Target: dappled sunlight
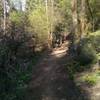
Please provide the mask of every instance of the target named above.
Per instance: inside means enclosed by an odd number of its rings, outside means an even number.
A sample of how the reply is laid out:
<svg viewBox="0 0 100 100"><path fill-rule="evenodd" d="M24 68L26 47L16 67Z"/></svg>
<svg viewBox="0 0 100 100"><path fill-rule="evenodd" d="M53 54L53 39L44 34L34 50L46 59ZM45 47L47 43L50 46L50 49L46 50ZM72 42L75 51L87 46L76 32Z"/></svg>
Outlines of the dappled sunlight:
<svg viewBox="0 0 100 100"><path fill-rule="evenodd" d="M44 56L42 60L38 63L36 67L38 68L37 71L37 73L35 73L35 77L33 77L31 81L29 87L30 85L30 88L28 92L30 93L27 95L25 100L27 100L29 98L29 94L31 98L28 100L32 100L33 97L36 100L68 100L66 99L71 100L90 100L86 98L89 98L87 93L84 92L86 91L79 89L79 88L74 81L70 79L68 74L66 70L65 64L67 63L69 58L71 58L67 55L68 51L67 53L68 48L66 48L66 43L62 45L64 46L59 48L58 48L52 52L48 53L48 55ZM34 91L32 92L31 93L31 88ZM34 76L34 73L33 74Z"/></svg>
<svg viewBox="0 0 100 100"><path fill-rule="evenodd" d="M52 52L51 55L55 55L54 56L59 58L64 56L66 53L66 49L64 50L62 50L58 51L60 50L56 51L58 50Z"/></svg>
<svg viewBox="0 0 100 100"><path fill-rule="evenodd" d="M56 48L52 50L51 55L55 57L60 58L66 55L68 50L68 46L69 44L67 40L60 48Z"/></svg>
<svg viewBox="0 0 100 100"><path fill-rule="evenodd" d="M0 0L0 100L100 100L100 22L100 9L99 0Z"/></svg>

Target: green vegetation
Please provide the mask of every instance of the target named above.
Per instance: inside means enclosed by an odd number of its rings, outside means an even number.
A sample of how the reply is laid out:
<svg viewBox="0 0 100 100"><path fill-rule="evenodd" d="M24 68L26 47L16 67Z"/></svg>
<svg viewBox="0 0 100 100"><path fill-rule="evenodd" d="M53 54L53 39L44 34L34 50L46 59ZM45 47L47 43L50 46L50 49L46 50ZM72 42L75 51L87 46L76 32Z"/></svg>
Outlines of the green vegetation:
<svg viewBox="0 0 100 100"><path fill-rule="evenodd" d="M96 58L96 52L92 44L90 43L86 40L84 40L84 43L82 40L83 45L82 43L81 46L79 48L80 50L78 54L78 61L79 61L81 65L85 65L86 63L86 65L92 63Z"/></svg>
<svg viewBox="0 0 100 100"><path fill-rule="evenodd" d="M84 75L85 76L80 76L80 80L79 81L86 84L90 86L96 85L100 80L100 71L98 70L97 70L93 72L89 72Z"/></svg>
<svg viewBox="0 0 100 100"><path fill-rule="evenodd" d="M75 74L78 72L80 72L90 69L93 65L94 64L98 63L100 60L100 42L99 44L100 38L100 31L95 31L97 32L89 33L90 34L86 37L88 38L83 38L83 40L81 40L78 46L77 55L77 57L73 59L72 57L70 61L70 63L69 61L66 65L66 68L69 74L69 78L72 79L74 79ZM89 74L90 75L85 75L84 78L82 78L85 82L92 85L93 84L95 84L98 79L97 72L94 72L93 75Z"/></svg>
<svg viewBox="0 0 100 100"><path fill-rule="evenodd" d="M88 69L92 67L92 64L98 63L99 66L100 64L100 23L99 1L97 0L24 0L0 0L0 99L5 100L23 100L24 94L31 77L31 71L36 69L35 66L44 50L50 51L54 48L62 46L62 45L65 41L69 42L69 50L68 59L72 58L71 59L70 61L66 62L66 68L68 72L70 79L74 80L74 76L77 72L81 72ZM82 78L87 83L92 85L95 84L98 79L96 73L92 75L87 75Z"/></svg>
<svg viewBox="0 0 100 100"><path fill-rule="evenodd" d="M6 48L7 49L3 48L2 49L1 51L0 49L0 63L1 61L0 65L3 65L1 69L0 67L1 76L0 77L0 87L1 85L0 90L0 98L3 100L19 100L17 99L23 100L24 98L24 96L26 92L25 92L27 88L27 86L31 78L32 74L33 67L34 67L38 60L38 56L36 54L34 57L26 58L28 59L22 58L15 57L15 56L10 54L10 51L7 51L10 49ZM2 63L5 61L5 64ZM13 58L14 56L15 58L15 59ZM7 65L7 69L6 67ZM7 55L8 54L10 55Z"/></svg>
<svg viewBox="0 0 100 100"><path fill-rule="evenodd" d="M100 48L100 43L99 45L100 37L100 31L95 32L91 33L87 36L88 37L80 41L77 53L78 53L78 59L77 60L81 63L79 64L86 65L84 64L88 65L86 64L96 63L99 59L98 55L99 57Z"/></svg>
<svg viewBox="0 0 100 100"><path fill-rule="evenodd" d="M92 85L96 84L97 78L96 76L92 75L87 75L83 77L83 81L90 85Z"/></svg>

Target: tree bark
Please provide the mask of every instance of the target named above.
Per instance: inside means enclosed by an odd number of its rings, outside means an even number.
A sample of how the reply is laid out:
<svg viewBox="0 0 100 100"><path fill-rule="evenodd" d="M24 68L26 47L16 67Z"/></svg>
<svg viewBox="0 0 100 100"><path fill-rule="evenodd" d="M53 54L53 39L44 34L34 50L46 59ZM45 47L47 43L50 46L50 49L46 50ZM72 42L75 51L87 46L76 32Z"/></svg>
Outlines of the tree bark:
<svg viewBox="0 0 100 100"><path fill-rule="evenodd" d="M91 8L90 5L89 0L86 0L86 3L90 14L92 19L92 30L94 33L94 28L95 24L94 21L95 23L93 13Z"/></svg>
<svg viewBox="0 0 100 100"><path fill-rule="evenodd" d="M78 49L77 48L78 36L78 10L77 5L78 7L77 3L78 5L78 0L72 0L72 14L73 26L73 30L72 28L73 34L73 39L72 43L73 41L74 50Z"/></svg>
<svg viewBox="0 0 100 100"><path fill-rule="evenodd" d="M7 1L3 0L3 18L4 16L3 24L4 34L5 36L6 30L6 2Z"/></svg>
<svg viewBox="0 0 100 100"><path fill-rule="evenodd" d="M86 0L82 0L81 3L81 38L84 38L86 34L85 28L86 26Z"/></svg>
<svg viewBox="0 0 100 100"><path fill-rule="evenodd" d="M45 0L45 5L46 11L47 23L47 27L48 39L48 47L50 50L52 43L51 34L49 26L49 21L48 8L48 0Z"/></svg>
<svg viewBox="0 0 100 100"><path fill-rule="evenodd" d="M50 27L50 39L51 43L50 43L52 47L52 45L53 33L53 26L54 18L53 20L54 16L54 0L51 0L51 20L50 24L51 22Z"/></svg>

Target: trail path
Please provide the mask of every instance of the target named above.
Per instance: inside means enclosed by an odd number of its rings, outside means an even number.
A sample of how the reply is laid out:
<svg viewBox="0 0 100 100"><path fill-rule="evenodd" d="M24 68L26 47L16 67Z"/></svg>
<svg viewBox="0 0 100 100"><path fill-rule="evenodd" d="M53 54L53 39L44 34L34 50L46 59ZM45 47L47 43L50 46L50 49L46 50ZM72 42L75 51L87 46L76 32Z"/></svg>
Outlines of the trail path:
<svg viewBox="0 0 100 100"><path fill-rule="evenodd" d="M69 44L65 43L64 43L62 47L55 49L50 53L47 54L43 56L39 63L36 65L36 69L37 70L33 71L33 74L32 79L29 85L27 94L25 98L25 100L84 100L82 95L77 87L73 81L68 78L68 75L66 71L65 65L67 62L69 58L68 59L67 52L68 49L67 46Z"/></svg>

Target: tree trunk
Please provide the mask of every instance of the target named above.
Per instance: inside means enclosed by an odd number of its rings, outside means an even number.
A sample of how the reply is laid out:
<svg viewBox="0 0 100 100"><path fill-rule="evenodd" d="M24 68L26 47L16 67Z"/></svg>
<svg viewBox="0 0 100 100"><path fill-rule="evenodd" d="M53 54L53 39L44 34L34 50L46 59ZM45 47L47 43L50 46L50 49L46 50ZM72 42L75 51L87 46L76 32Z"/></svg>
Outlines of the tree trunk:
<svg viewBox="0 0 100 100"><path fill-rule="evenodd" d="M86 34L85 28L86 26L86 20L87 22L86 17L86 0L82 0L81 3L81 38L84 38Z"/></svg>
<svg viewBox="0 0 100 100"><path fill-rule="evenodd" d="M48 16L49 18L48 11L48 0L45 0L46 13L47 21L47 27L48 39L48 47L50 50L51 46L51 42L52 44L51 40L51 36L50 32L51 34L49 27L49 20Z"/></svg>
<svg viewBox="0 0 100 100"><path fill-rule="evenodd" d="M4 34L5 36L6 30L6 2L7 1L3 0L3 13L4 19L3 24Z"/></svg>
<svg viewBox="0 0 100 100"><path fill-rule="evenodd" d="M51 20L50 24L51 22L50 29L50 34L51 46L52 46L53 33L53 25L54 19L53 21L54 15L54 0L51 0Z"/></svg>
<svg viewBox="0 0 100 100"><path fill-rule="evenodd" d="M93 15L93 12L90 6L89 0L86 0L86 5L87 3L88 10L91 16L92 22L92 30L94 33L95 21L94 19L95 19Z"/></svg>
<svg viewBox="0 0 100 100"><path fill-rule="evenodd" d="M72 40L73 44L72 42L74 48L72 49L76 50L77 49L78 37L78 9L77 5L78 7L77 3L78 5L78 0L72 0L72 13L73 27L73 31L72 29L73 33L73 42Z"/></svg>

